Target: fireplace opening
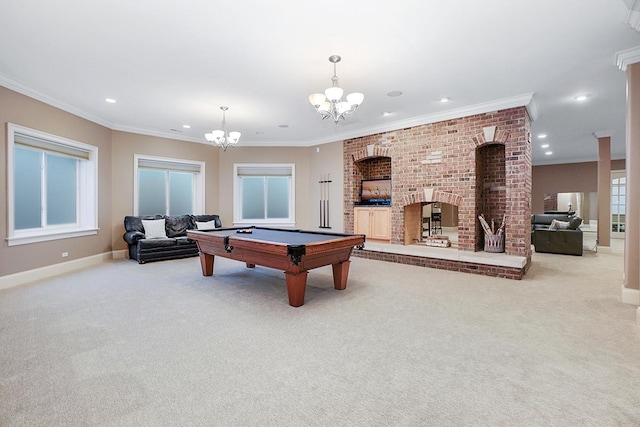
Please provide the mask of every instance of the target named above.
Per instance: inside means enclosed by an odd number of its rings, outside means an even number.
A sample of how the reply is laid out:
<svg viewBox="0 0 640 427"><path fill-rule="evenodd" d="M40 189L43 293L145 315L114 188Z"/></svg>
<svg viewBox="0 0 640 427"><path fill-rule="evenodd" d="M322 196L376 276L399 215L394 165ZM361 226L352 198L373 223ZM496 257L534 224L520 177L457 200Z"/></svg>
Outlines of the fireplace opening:
<svg viewBox="0 0 640 427"><path fill-rule="evenodd" d="M405 245L421 245L448 248L458 248L458 207L452 204L436 202L428 202L424 203L417 203L405 206L404 210L405 212L404 222L405 232Z"/></svg>

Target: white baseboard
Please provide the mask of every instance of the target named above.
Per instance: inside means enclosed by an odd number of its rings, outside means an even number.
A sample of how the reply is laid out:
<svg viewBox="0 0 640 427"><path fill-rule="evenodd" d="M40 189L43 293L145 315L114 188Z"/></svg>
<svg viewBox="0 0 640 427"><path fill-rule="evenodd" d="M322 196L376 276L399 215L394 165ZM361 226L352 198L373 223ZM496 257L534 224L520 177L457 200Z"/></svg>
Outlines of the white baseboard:
<svg viewBox="0 0 640 427"><path fill-rule="evenodd" d="M636 289L627 288L622 285L621 290L621 299L623 303L635 305L640 307L640 290Z"/></svg>
<svg viewBox="0 0 640 427"><path fill-rule="evenodd" d="M4 276L0 276L0 289L5 289L39 280L50 278L59 275L75 271L84 268L94 266L106 261L113 259L121 259L126 257L126 250L103 253L92 256L70 261L52 265L17 273Z"/></svg>
<svg viewBox="0 0 640 427"><path fill-rule="evenodd" d="M112 251L112 259L126 259L128 256L128 252L125 248L124 250L120 250Z"/></svg>

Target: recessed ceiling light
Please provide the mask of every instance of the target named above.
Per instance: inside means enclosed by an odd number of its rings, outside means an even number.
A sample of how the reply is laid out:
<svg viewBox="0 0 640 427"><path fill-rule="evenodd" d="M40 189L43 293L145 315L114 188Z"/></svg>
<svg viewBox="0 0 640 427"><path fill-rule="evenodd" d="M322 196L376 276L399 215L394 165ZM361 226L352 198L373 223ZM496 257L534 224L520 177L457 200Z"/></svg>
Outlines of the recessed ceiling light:
<svg viewBox="0 0 640 427"><path fill-rule="evenodd" d="M547 134L541 133L543 134L539 134L538 137L539 139L543 139L547 137Z"/></svg>
<svg viewBox="0 0 640 427"><path fill-rule="evenodd" d="M580 102L585 101L588 99L588 95L579 95L575 97L575 100Z"/></svg>
<svg viewBox="0 0 640 427"><path fill-rule="evenodd" d="M541 148L548 148L549 146L549 144L543 144L542 143Z"/></svg>
<svg viewBox="0 0 640 427"><path fill-rule="evenodd" d="M444 102L443 103L449 102L450 98L446 97L442 97L441 99L440 97L440 102Z"/></svg>
<svg viewBox="0 0 640 427"><path fill-rule="evenodd" d="M182 126L184 127L182 128L189 129L192 127L190 125L186 124Z"/></svg>
<svg viewBox="0 0 640 427"><path fill-rule="evenodd" d="M105 98L105 102L110 103L116 103L116 100L112 98Z"/></svg>
<svg viewBox="0 0 640 427"><path fill-rule="evenodd" d="M397 97L402 95L402 91L397 91L397 90L395 91L391 91L387 93L387 96L392 97Z"/></svg>
<svg viewBox="0 0 640 427"><path fill-rule="evenodd" d="M392 115L392 112L388 111L384 112L381 114L384 116L388 116Z"/></svg>
<svg viewBox="0 0 640 427"><path fill-rule="evenodd" d="M547 151L546 150L545 155L551 155L554 153L551 151Z"/></svg>

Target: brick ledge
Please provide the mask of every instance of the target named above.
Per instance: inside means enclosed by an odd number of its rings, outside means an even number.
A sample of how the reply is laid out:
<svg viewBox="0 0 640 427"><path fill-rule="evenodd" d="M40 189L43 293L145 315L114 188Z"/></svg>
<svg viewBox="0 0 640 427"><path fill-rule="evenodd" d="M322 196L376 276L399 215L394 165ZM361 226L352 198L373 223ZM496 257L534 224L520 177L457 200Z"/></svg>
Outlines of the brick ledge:
<svg viewBox="0 0 640 427"><path fill-rule="evenodd" d="M526 271L526 258L502 254L492 254L483 252L467 253L453 249L435 248L437 252L425 251L418 255L414 249L411 253L400 253L407 247L399 245L380 245L381 247L367 243L367 247L361 250L354 250L352 255L356 257L403 264L477 274L519 280L523 278Z"/></svg>

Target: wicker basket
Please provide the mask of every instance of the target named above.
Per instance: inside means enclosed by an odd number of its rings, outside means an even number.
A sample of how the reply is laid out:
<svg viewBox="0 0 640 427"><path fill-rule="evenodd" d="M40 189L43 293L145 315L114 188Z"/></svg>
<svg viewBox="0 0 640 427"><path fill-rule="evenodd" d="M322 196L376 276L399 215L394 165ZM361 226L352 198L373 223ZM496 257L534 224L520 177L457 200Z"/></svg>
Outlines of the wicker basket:
<svg viewBox="0 0 640 427"><path fill-rule="evenodd" d="M484 245L484 251L494 253L500 253L504 252L504 235L502 234L495 235L485 234Z"/></svg>

